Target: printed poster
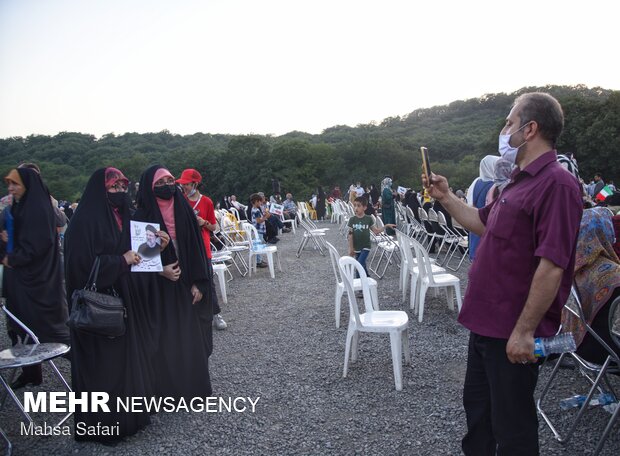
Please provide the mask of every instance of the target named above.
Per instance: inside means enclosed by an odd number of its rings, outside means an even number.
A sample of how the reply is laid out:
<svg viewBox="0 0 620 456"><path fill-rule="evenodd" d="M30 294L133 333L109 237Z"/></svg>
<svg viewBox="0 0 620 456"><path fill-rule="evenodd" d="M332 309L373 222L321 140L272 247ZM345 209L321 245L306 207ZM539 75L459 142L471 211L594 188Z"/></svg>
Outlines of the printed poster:
<svg viewBox="0 0 620 456"><path fill-rule="evenodd" d="M141 258L140 264L130 266L132 272L161 272L163 269L161 258L161 239L155 233L161 229L158 223L130 221L131 241L131 248L139 254Z"/></svg>
<svg viewBox="0 0 620 456"><path fill-rule="evenodd" d="M283 215L283 209L284 211L283 205L275 204L276 203L271 203L269 212L276 215L280 216Z"/></svg>

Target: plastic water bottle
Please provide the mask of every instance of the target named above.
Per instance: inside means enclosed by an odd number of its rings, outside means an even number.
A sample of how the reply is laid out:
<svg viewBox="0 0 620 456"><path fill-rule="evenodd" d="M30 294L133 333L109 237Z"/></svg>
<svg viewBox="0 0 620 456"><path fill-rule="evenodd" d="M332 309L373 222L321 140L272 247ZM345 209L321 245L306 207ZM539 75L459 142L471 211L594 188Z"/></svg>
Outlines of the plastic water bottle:
<svg viewBox="0 0 620 456"><path fill-rule="evenodd" d="M586 395L576 395L560 400L559 405L561 410L567 410L572 408L581 407L586 399Z"/></svg>
<svg viewBox="0 0 620 456"><path fill-rule="evenodd" d="M563 410L567 410L571 408L581 407L585 401L587 397L586 395L576 395L571 397L560 400L559 406ZM606 406L616 402L615 397L610 393L601 393L591 399L589 405L592 406L599 406L597 405Z"/></svg>
<svg viewBox="0 0 620 456"><path fill-rule="evenodd" d="M576 350L576 344L574 339L572 333L563 333L556 336L548 338L535 338L535 344L534 355L537 357L541 357L553 354L558 354L568 352L572 352Z"/></svg>

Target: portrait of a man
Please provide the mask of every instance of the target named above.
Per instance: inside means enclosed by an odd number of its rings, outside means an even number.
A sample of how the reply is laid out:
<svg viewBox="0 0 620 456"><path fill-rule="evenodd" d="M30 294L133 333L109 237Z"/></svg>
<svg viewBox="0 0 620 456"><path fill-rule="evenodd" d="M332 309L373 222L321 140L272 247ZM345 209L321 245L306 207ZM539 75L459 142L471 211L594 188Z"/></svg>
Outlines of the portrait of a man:
<svg viewBox="0 0 620 456"><path fill-rule="evenodd" d="M145 230L146 242L140 245L138 249L138 252L140 256L146 259L152 258L156 256L160 253L159 245L157 241L156 230L152 225L146 225Z"/></svg>

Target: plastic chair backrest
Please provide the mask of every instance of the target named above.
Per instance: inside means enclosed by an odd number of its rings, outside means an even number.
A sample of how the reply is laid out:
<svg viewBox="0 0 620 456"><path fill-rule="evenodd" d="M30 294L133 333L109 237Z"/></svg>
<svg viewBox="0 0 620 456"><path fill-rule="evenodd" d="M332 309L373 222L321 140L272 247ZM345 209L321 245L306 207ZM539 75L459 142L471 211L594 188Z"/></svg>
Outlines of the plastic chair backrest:
<svg viewBox="0 0 620 456"><path fill-rule="evenodd" d="M437 213L433 208L429 208L428 213L428 220L432 222L437 222Z"/></svg>
<svg viewBox="0 0 620 456"><path fill-rule="evenodd" d="M414 264L412 251L410 247L411 245L411 241L409 237L405 234L398 230L396 232L399 248L402 256L410 267Z"/></svg>
<svg viewBox="0 0 620 456"><path fill-rule="evenodd" d="M428 215L424 209L420 207L419 209L418 207L418 212L420 220L424 221L428 221L429 219Z"/></svg>
<svg viewBox="0 0 620 456"><path fill-rule="evenodd" d="M242 226L243 229L246 233L249 242L250 248L251 250L255 242L260 242L260 238L259 237L258 232L254 226L255 225L253 225L249 223L243 223Z"/></svg>
<svg viewBox="0 0 620 456"><path fill-rule="evenodd" d="M339 270L339 266L338 264L340 256L336 248L330 243L326 241L330 255L331 262L336 280L339 285L342 281Z"/></svg>
<svg viewBox="0 0 620 456"><path fill-rule="evenodd" d="M353 285L356 273L358 274L362 287L363 296L366 312L373 312L372 304L372 300L368 283L368 278L363 268L359 262L352 257L344 256L339 259L339 264L341 276L348 296L349 302L350 314L354 319L357 326L362 326Z"/></svg>
<svg viewBox="0 0 620 456"><path fill-rule="evenodd" d="M405 209L405 211L410 223L416 219L412 210L410 207L406 206Z"/></svg>
<svg viewBox="0 0 620 456"><path fill-rule="evenodd" d="M443 212L438 212L437 214L436 212L437 218L437 222L443 227L447 227L447 222L445 216Z"/></svg>
<svg viewBox="0 0 620 456"><path fill-rule="evenodd" d="M377 228L381 229L384 228L384 224L380 216L376 216L375 219L375 223L377 227Z"/></svg>
<svg viewBox="0 0 620 456"><path fill-rule="evenodd" d="M432 267L428 253L422 244L415 240L411 238L411 243L412 243L416 252L417 263L421 277L428 277L429 284L433 285L435 283L433 279Z"/></svg>

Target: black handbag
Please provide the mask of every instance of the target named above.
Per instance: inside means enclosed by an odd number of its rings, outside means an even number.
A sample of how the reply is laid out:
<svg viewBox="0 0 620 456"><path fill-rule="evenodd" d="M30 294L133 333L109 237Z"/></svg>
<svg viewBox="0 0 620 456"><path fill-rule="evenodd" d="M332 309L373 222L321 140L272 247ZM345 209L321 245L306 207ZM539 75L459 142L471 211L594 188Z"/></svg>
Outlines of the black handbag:
<svg viewBox="0 0 620 456"><path fill-rule="evenodd" d="M84 289L76 289L72 295L72 308L67 324L70 328L99 336L114 338L125 334L126 327L125 323L126 315L126 310L122 300L112 287L112 294L101 293L97 291L96 282L100 264L100 260L97 256L91 270L88 281Z"/></svg>

